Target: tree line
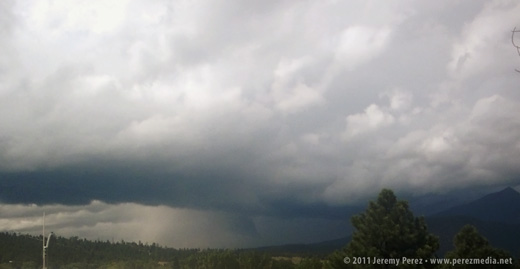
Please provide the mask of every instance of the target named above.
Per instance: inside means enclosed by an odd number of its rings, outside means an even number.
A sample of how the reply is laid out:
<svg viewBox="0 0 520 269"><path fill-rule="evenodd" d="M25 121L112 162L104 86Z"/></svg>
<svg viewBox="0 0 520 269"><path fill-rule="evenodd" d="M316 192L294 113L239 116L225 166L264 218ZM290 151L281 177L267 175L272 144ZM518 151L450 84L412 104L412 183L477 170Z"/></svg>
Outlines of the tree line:
<svg viewBox="0 0 520 269"><path fill-rule="evenodd" d="M228 249L176 249L153 244L147 244L131 242L90 241L76 237L66 238L60 236L52 238L51 247L47 251L48 269L59 268L73 269L102 268L110 269L127 268L172 268L217 269L252 268L271 269L279 268L292 269L353 268L386 268L395 267L395 264L376 263L372 260L363 260L362 257L384 261L401 260L404 256L408 259L424 261L437 257L436 252L439 247L439 239L428 231L424 217L415 217L409 208L407 201L398 200L391 190L383 189L376 200L369 202L367 209L362 213L352 217L351 221L355 229L351 240L344 248L326 256L303 256L296 254L292 257L276 257L270 253L252 250ZM4 232L0 234L0 269L23 268L40 268L42 256L42 237ZM491 246L487 240L479 234L475 227L467 225L454 237L454 249L446 254L444 258L454 259L471 258L487 258L504 259L511 258L510 254ZM399 268L452 268L452 265L441 265L423 262L422 264L400 264ZM519 262L512 259L512 264L490 265L480 265L479 268L520 268ZM475 265L459 265L455 268L473 268Z"/></svg>
<svg viewBox="0 0 520 269"><path fill-rule="evenodd" d="M300 269L321 268L322 262L318 257L303 257L295 264L290 258L276 257L264 252L250 250L232 249L202 249L198 248L184 249L179 249L164 247L154 243L148 244L129 242L92 241L76 237L66 238L58 236L52 238L51 247L47 251L47 268L84 269L96 268L109 269L178 268L203 268L207 269L230 268L277 268ZM30 269L41 268L42 260L42 237L15 233L1 232L0 237L0 269L25 268Z"/></svg>

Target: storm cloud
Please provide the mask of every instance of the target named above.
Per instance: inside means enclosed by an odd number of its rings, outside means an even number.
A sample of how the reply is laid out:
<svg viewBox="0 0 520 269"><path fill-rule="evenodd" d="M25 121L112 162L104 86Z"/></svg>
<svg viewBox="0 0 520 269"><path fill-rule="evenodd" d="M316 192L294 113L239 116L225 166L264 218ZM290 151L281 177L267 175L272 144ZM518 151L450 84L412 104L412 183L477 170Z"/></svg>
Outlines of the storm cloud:
<svg viewBox="0 0 520 269"><path fill-rule="evenodd" d="M63 234L127 238L179 246L239 246L330 239L343 235L346 216L385 186L408 196L520 184L520 75L514 70L520 66L520 59L511 44L511 30L519 24L520 5L514 1L439 1L423 3L411 1L247 1L99 1L3 1L0 7L0 172L1 230L36 231L41 211L47 210ZM138 215L167 216L159 222L143 224ZM17 222L16 211L32 224L25 226ZM164 237L158 234L186 234L185 238ZM100 232L100 222L110 226L111 232ZM157 234L137 233L140 226ZM216 220L213 229L202 220ZM217 232L222 238L209 238Z"/></svg>

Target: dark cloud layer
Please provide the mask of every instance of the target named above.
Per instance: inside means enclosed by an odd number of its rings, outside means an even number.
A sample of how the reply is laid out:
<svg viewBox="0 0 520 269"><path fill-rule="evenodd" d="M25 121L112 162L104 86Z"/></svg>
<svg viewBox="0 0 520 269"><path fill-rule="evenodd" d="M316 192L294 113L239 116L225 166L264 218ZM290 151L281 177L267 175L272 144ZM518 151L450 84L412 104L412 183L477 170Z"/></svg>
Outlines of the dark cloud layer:
<svg viewBox="0 0 520 269"><path fill-rule="evenodd" d="M343 219L348 215L359 210L359 206L333 206L321 201L306 201L293 194L297 189L286 190L278 194L264 185L257 184L256 188L241 177L235 178L231 175L208 174L204 175L197 174L193 176L158 173L154 171L129 168L113 170L99 170L82 168L78 168L47 171L6 173L1 174L0 192L1 202L5 203L40 204L88 205L93 200L98 200L113 204L118 204L132 202L150 206L165 205L180 208L187 208L205 210L214 210L232 212L250 217L257 216L267 216L287 218L302 217L333 219ZM310 191L300 187L302 194Z"/></svg>
<svg viewBox="0 0 520 269"><path fill-rule="evenodd" d="M167 223L186 234L208 227L203 224L190 230L187 223L216 220L222 241L236 246L297 240L305 224L317 227L303 241L340 236L344 218L385 186L409 197L468 189L480 190L520 184L520 97L517 71L520 61L511 45L511 30L519 24L517 17L520 7L515 1L440 1L424 3L403 0L390 3L370 1L323 1L319 2L257 1L178 2L158 1L91 1L80 4L58 1L3 1L0 5L0 101L0 201L9 212L22 212L25 217L40 209L52 209L58 224L60 210L72 219L80 208L100 208L100 212L136 209L116 220L102 215L83 230L80 223L91 213L79 214L67 231L92 235L104 227L107 238L121 225L133 232L115 234L135 238L163 238L165 244L172 244L174 238L165 239L158 234L133 233L134 225L155 226L132 217L148 212L154 216L167 214ZM218 241L201 238L191 241L183 237L183 245L219 245ZM1 229L19 229L6 215ZM235 237L231 231L242 229Z"/></svg>

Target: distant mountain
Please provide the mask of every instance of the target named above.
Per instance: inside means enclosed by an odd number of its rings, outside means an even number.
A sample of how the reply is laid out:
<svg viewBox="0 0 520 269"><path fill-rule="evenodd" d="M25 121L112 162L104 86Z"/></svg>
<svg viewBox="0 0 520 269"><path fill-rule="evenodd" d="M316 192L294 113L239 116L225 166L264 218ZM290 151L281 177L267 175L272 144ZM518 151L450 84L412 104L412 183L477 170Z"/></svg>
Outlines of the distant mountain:
<svg viewBox="0 0 520 269"><path fill-rule="evenodd" d="M449 216L462 216L471 217L480 220L492 222L509 223L520 223L520 193L510 187L508 187L501 191L487 195L474 201L461 205L450 208L433 215L434 217Z"/></svg>
<svg viewBox="0 0 520 269"><path fill-rule="evenodd" d="M270 246L255 248L251 250L253 250L267 253L273 256L292 256L299 255L303 256L308 255L313 255L324 256L329 254L346 246L351 239L351 236L341 238L317 243L305 244L290 244L274 246Z"/></svg>
<svg viewBox="0 0 520 269"><path fill-rule="evenodd" d="M448 208L444 207L440 213L432 207L424 211L437 212L425 218L429 232L438 236L440 241L440 247L436 254L442 257L449 251L454 249L453 238L461 229L464 225L469 224L475 226L481 235L487 239L492 246L506 250L513 256L518 256L520 252L520 193L509 187L499 191L474 199L461 205L453 206ZM333 240L310 244L293 244L255 248L254 250L266 252L274 256L317 255L327 255L346 246L351 239L351 236ZM444 203L441 196L430 196L414 202L417 208L424 208L436 204L445 206L457 202L452 199ZM471 193L460 199L467 199Z"/></svg>
<svg viewBox="0 0 520 269"><path fill-rule="evenodd" d="M440 247L437 253L440 256L444 256L449 251L454 249L453 240L455 236L461 229L464 225L469 224L475 226L480 234L488 240L492 246L506 250L513 256L518 256L520 252L520 241L518 240L520 237L520 224L494 222L484 221L469 217L461 216L439 216L435 217L427 217L426 220L429 232L439 237Z"/></svg>
<svg viewBox="0 0 520 269"><path fill-rule="evenodd" d="M475 189L473 190L464 190L466 191L457 190L446 193L440 194L436 193L432 193L415 197L407 197L405 196L401 199L408 200L410 208L416 216L427 216L435 214L446 210L450 208L470 202L482 197L490 192L484 192L480 189Z"/></svg>
<svg viewBox="0 0 520 269"><path fill-rule="evenodd" d="M483 235L489 241L492 246L506 250L513 256L517 256L520 252L520 211L520 193L509 187L498 192L492 193L470 202L441 211L426 218L429 231L439 237L440 241L440 248L438 253L441 257L448 251L453 249L453 238L460 230L464 225L469 224L475 226L481 235Z"/></svg>

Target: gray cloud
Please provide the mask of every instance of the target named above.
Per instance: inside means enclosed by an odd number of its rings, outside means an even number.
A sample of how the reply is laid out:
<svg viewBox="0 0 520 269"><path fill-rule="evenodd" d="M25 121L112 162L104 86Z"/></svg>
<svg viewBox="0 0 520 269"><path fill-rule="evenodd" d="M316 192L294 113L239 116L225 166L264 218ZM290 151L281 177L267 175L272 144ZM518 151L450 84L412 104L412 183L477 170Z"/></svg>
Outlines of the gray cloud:
<svg viewBox="0 0 520 269"><path fill-rule="evenodd" d="M97 201L94 201L87 205L79 206L71 206L49 205L40 207L35 205L4 205L0 206L3 216L0 220L0 226L3 230L35 234L41 233L43 221L41 212L45 212L45 226L47 232L53 231L60 236L75 236L98 240L131 241L154 242L164 245L173 245L177 247L210 247L247 246L257 234L253 222L233 214L185 209L175 209L163 206L153 207L129 203L111 205Z"/></svg>
<svg viewBox="0 0 520 269"><path fill-rule="evenodd" d="M514 70L520 63L510 43L510 30L517 24L518 4L513 1L474 1L418 3L407 1L380 3L361 1L286 2L282 1L186 3L128 1L92 1L79 6L63 1L2 3L0 50L5 54L0 63L0 200L15 212L18 204L63 204L58 209L73 213L96 199L107 208L138 208L136 216L148 206L154 211L196 212L222 222L222 233L230 236L222 241L239 245L255 244L261 237L278 241L278 236L261 233L270 229L301 231L304 224L323 225L306 239L331 238L342 233L329 227L342 223L341 217L384 186L412 195L443 192L471 187L482 188L519 184L518 151L520 133L518 75ZM232 227L244 227L243 238L223 231ZM103 221L109 225L124 225L130 216ZM298 239L295 234L285 233L288 240ZM83 216L69 226L81 225ZM194 222L203 218L193 212ZM175 225L175 217L164 221Z"/></svg>

